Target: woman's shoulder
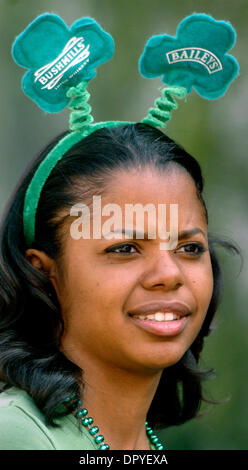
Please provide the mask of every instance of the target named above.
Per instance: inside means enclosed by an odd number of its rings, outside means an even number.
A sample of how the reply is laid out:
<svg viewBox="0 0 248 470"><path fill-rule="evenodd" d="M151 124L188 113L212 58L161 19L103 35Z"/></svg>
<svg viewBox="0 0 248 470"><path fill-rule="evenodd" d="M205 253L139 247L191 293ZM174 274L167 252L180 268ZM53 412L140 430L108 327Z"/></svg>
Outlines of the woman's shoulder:
<svg viewBox="0 0 248 470"><path fill-rule="evenodd" d="M1 429L0 440L0 450L19 450L24 449L28 450L35 449L54 449L53 439L45 424L44 414L39 410L31 396L25 391L15 387L12 387L0 393L0 425Z"/></svg>
<svg viewBox="0 0 248 470"><path fill-rule="evenodd" d="M68 415L61 418L55 422L60 426L56 427L48 426L45 421L45 416L37 406L34 400L26 391L15 387L12 387L7 390L0 393L0 450L84 450L96 450L98 447L93 438L83 427L79 431L77 421L73 415Z"/></svg>
<svg viewBox="0 0 248 470"><path fill-rule="evenodd" d="M0 392L0 413L5 412L6 409L10 410L11 409L21 409L28 414L30 413L38 416L42 419L43 414L38 408L35 403L31 396L24 390L13 386L4 391Z"/></svg>

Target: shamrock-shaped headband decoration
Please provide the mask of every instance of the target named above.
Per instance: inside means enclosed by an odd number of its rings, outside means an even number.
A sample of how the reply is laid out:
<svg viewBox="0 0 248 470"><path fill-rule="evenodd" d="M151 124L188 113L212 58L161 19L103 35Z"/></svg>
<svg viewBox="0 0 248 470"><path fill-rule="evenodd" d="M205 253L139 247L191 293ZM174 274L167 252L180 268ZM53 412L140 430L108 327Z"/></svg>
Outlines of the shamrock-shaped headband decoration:
<svg viewBox="0 0 248 470"><path fill-rule="evenodd" d="M34 20L16 39L12 48L12 54L16 62L21 66L29 69L23 78L22 85L23 91L44 110L51 113L61 111L71 100L65 95L69 87L74 86L83 81L88 81L95 77L96 73L95 68L112 57L114 50L114 42L111 36L103 30L95 20L90 18L83 18L76 21L69 29L62 19L54 14L45 13Z"/></svg>
<svg viewBox="0 0 248 470"><path fill-rule="evenodd" d="M209 99L219 98L224 94L231 82L238 73L239 68L238 63L235 58L227 53L233 46L235 42L236 36L234 29L230 24L224 21L218 21L206 14L194 14L184 19L179 25L176 37L173 37L166 34L155 36L150 38L141 57L139 65L141 74L147 78L153 78L162 75L162 81L168 85L179 85L185 87L189 94L193 88L203 97Z"/></svg>
<svg viewBox="0 0 248 470"><path fill-rule="evenodd" d="M48 154L38 167L30 183L25 196L23 214L23 229L27 247L31 246L35 238L35 217L42 188L56 164L72 146L96 130L105 127L113 127L134 122L112 121L93 123L94 119L91 114L91 107L87 102L90 96L86 89L89 81L95 77L97 67L111 58L114 51L114 40L93 18L80 18L69 28L57 14L45 13L34 20L16 39L12 47L12 55L17 64L27 69L22 81L23 92L46 112L56 113L68 106L72 111L70 115L70 131ZM220 98L225 93L232 80L238 75L239 67L235 58L226 53L233 47L236 37L233 27L225 21L218 21L206 14L192 14L181 22L178 28L176 38L165 34L151 37L147 43L139 62L139 71L144 78L162 77L162 82L167 85L162 90L161 97L155 100L155 107L149 109L148 114L141 122L155 127L164 127L171 116L171 110L178 106L173 96L183 98L194 89L201 96L208 99Z"/></svg>

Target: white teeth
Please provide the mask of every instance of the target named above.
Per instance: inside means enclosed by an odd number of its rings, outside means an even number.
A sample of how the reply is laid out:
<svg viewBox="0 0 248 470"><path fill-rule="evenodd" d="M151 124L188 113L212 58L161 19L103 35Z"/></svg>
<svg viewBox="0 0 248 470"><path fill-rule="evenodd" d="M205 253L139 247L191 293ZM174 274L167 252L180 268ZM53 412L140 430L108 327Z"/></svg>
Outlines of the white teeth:
<svg viewBox="0 0 248 470"><path fill-rule="evenodd" d="M177 315L173 313L165 313L164 315L164 319L168 321L173 320L179 318L178 315Z"/></svg>
<svg viewBox="0 0 248 470"><path fill-rule="evenodd" d="M180 319L180 316L172 312L165 312L167 313L161 312L156 312L155 314L143 315L132 315L136 318L144 320L166 321L169 321L176 320Z"/></svg>
<svg viewBox="0 0 248 470"><path fill-rule="evenodd" d="M165 316L164 313L160 312L156 312L154 315L155 320L158 321L163 321L165 320Z"/></svg>

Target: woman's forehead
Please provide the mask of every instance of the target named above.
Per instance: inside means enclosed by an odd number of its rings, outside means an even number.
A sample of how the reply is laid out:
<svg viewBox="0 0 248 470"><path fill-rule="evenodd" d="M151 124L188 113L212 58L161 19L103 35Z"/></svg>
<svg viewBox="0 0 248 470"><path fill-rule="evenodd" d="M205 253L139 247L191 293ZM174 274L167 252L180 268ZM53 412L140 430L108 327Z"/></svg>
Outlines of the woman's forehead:
<svg viewBox="0 0 248 470"><path fill-rule="evenodd" d="M71 219L70 233L75 240L84 238L89 239L102 240L114 232L118 231L117 239L123 239L127 232L134 231L148 233L149 238L160 238L161 233L173 233L173 239L177 237L179 232L194 230L198 228L198 233L203 233L207 239L207 223L202 204L198 196L195 184L191 176L185 171L178 171L162 174L157 171L134 171L129 173L119 172L102 194L92 195L92 200L88 209L86 205L76 204L71 214L77 217ZM146 238L139 235L138 238ZM169 238L165 235L164 239Z"/></svg>
<svg viewBox="0 0 248 470"><path fill-rule="evenodd" d="M143 202L147 204L151 203L156 204L161 203L179 203L184 206L188 204L197 206L200 202L197 193L195 182L189 173L183 169L172 168L161 172L157 169L152 169L146 168L141 170L136 170L116 172L114 176L106 186L101 198L105 204L110 203L126 204Z"/></svg>

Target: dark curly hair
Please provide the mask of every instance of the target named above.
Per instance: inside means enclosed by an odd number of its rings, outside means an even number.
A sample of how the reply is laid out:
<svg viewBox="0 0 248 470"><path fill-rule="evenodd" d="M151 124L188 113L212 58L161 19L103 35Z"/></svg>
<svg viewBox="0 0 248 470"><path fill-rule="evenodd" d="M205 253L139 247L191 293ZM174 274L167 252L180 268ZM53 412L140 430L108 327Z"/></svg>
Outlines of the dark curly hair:
<svg viewBox="0 0 248 470"><path fill-rule="evenodd" d="M23 233L22 216L25 192L38 165L66 132L64 132L48 145L29 166L21 180L15 189L3 216L0 231L0 378L3 390L13 386L26 390L46 417L46 423L54 426L58 425L54 421L63 411L58 411L57 404L73 393L79 394L83 387L82 370L68 359L59 349L60 342L63 332L63 322L57 297L49 278L48 273L42 272L32 266L25 257L26 246ZM58 262L63 255L63 229L64 217L57 217L60 212L71 208L75 203L104 192L106 185L111 179L112 171L118 169L143 168L149 165L159 169L165 169L168 164L178 165L189 173L195 182L196 192L200 200L208 223L208 212L202 195L203 187L203 180L200 167L197 161L180 146L159 130L144 124L137 123L109 129L105 128L98 130L72 147L56 165L46 182L40 197L36 218L36 235L32 247L43 251ZM223 277L214 247L215 243L240 256L239 247L231 241L209 234L209 246L214 282L213 293L207 313L199 334L179 362L169 367L162 373L160 381L147 415L148 423L155 429L161 429L173 425L178 425L196 416L203 400L212 403L221 403L205 398L202 394L202 381L214 376L214 369L199 371L198 364L205 337L210 334L212 321L221 299L223 290ZM63 413L67 414L71 411L65 409Z"/></svg>

